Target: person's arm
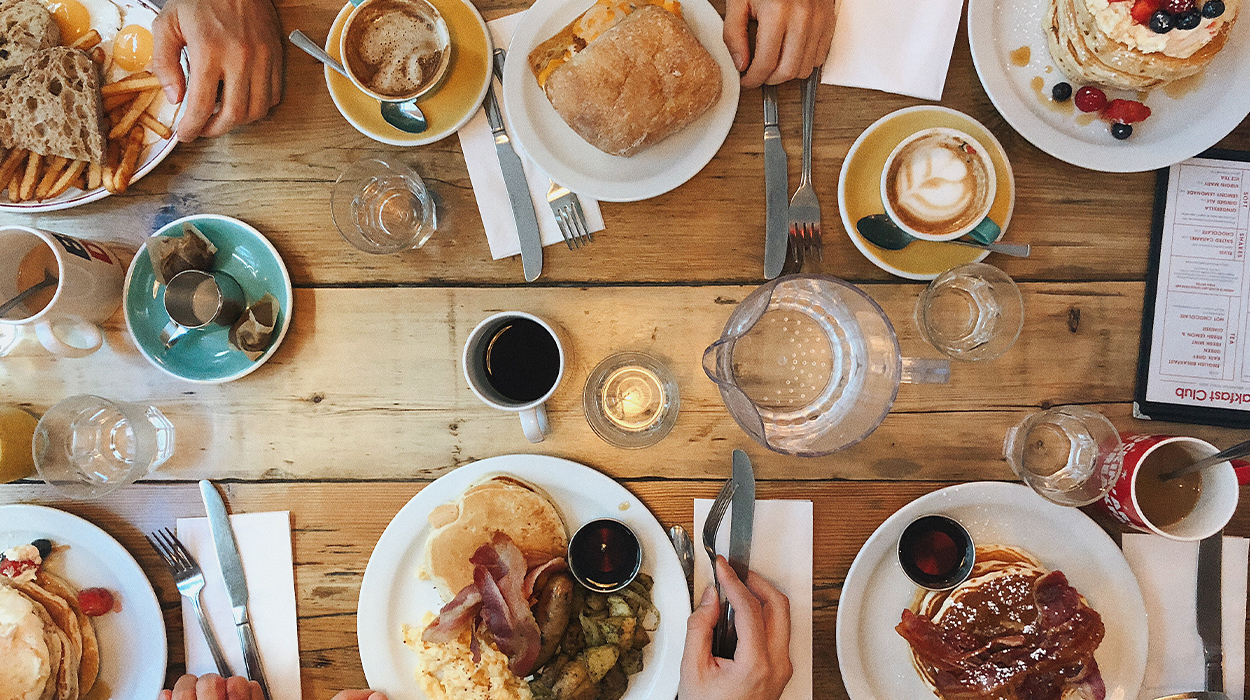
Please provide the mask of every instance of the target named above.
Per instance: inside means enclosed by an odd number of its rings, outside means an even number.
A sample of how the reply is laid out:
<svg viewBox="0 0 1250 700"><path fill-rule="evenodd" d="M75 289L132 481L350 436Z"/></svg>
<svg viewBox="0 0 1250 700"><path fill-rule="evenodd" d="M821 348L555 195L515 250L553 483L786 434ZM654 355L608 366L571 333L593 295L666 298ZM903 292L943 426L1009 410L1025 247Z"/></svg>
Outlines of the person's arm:
<svg viewBox="0 0 1250 700"><path fill-rule="evenodd" d="M790 616L788 598L753 571L744 586L723 557L717 557L717 572L727 599L734 609L738 641L733 660L712 657L712 636L719 612L719 604L712 585L705 590L700 605L689 618L678 696L683 700L778 700L793 672L789 654Z"/></svg>
<svg viewBox="0 0 1250 700"><path fill-rule="evenodd" d="M823 63L830 48L834 25L834 0L727 0L723 37L738 70L744 73L741 78L741 86L751 88L765 83L774 84L808 76L812 70ZM748 38L747 25L752 17L758 22L753 56Z"/></svg>
<svg viewBox="0 0 1250 700"><path fill-rule="evenodd" d="M260 119L281 99L283 88L283 50L278 17L271 0L169 0L153 24L154 50L151 69L160 80L170 103L187 102L177 130L179 141L190 141L200 136L219 136L239 125ZM190 76L184 75L180 57L185 46Z"/></svg>

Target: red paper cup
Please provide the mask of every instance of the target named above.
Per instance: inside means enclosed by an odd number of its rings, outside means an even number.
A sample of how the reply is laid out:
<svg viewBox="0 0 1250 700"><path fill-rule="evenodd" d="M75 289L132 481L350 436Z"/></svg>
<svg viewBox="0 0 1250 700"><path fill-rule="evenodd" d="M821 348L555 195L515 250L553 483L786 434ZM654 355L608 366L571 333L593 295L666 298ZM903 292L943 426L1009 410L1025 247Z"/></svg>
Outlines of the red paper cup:
<svg viewBox="0 0 1250 700"><path fill-rule="evenodd" d="M1136 483L1140 467L1146 458L1163 444L1180 443L1195 460L1214 455L1219 449L1204 441L1189 437L1123 434L1123 467L1117 481L1110 491L1098 504L1102 510L1118 521L1143 532L1152 533L1174 540L1193 541L1204 539L1221 530L1231 518L1237 507L1239 495L1238 479L1232 466L1228 461L1204 470L1200 495L1193 510L1178 522L1164 528L1157 527L1144 517L1138 505Z"/></svg>

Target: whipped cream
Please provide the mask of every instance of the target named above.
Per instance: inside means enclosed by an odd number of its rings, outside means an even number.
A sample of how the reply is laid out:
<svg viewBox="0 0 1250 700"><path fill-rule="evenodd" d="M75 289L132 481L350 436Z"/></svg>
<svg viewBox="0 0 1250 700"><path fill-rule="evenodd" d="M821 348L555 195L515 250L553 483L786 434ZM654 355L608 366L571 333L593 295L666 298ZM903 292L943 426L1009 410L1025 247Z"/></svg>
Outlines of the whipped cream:
<svg viewBox="0 0 1250 700"><path fill-rule="evenodd" d="M1100 31L1116 41L1144 53L1161 53L1166 56L1182 59L1188 58L1205 46L1218 34L1225 23L1235 18L1237 10L1237 0L1228 0L1224 14L1213 19L1203 17L1197 28L1190 30L1175 29L1163 34L1155 33L1149 26L1135 23L1131 15L1133 0L1084 0Z"/></svg>
<svg viewBox="0 0 1250 700"><path fill-rule="evenodd" d="M20 583L27 583L32 582L36 579L38 568L42 563L42 559L37 548L29 544L13 546L2 553L3 559L18 562L29 562L34 565L26 569L12 579Z"/></svg>

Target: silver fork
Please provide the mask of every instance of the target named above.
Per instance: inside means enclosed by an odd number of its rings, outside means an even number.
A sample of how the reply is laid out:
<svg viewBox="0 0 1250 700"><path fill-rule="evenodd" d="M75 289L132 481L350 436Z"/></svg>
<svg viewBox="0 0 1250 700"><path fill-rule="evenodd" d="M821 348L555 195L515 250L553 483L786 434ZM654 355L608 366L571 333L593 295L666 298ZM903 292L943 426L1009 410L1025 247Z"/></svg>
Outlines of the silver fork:
<svg viewBox="0 0 1250 700"><path fill-rule="evenodd" d="M811 183L813 126L817 84L819 80L819 66L811 74L804 83L802 97L803 119L803 144L802 175L800 185L792 197L789 207L789 226L792 246L801 248L800 262L807 257L823 261L823 247L821 235L821 217L819 201Z"/></svg>
<svg viewBox="0 0 1250 700"><path fill-rule="evenodd" d="M181 595L190 600L202 631L219 672L223 678L229 678L233 675L220 645L201 606L200 594L206 583L201 568L186 548L169 529L167 528L145 536L151 546L161 556L170 572Z"/></svg>
<svg viewBox="0 0 1250 700"><path fill-rule="evenodd" d="M722 592L720 582L716 570L716 541L719 528L736 490L736 486L731 478L725 482L713 503L704 524L703 533L703 545L708 556L711 566L718 599L723 610L727 604ZM719 645L719 638L713 638L714 653Z"/></svg>
<svg viewBox="0 0 1250 700"><path fill-rule="evenodd" d="M570 250L594 242L593 236L589 230L584 213L577 195L563 186L552 181L547 194L547 198L561 232Z"/></svg>

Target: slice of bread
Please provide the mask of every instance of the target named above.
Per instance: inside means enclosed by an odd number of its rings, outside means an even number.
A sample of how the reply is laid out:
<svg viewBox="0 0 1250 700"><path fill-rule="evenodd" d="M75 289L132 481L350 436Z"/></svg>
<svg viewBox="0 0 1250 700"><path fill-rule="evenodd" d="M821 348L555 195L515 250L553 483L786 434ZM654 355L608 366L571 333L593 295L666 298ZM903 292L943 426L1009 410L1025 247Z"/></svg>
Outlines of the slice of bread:
<svg viewBox="0 0 1250 700"><path fill-rule="evenodd" d="M10 77L0 95L0 140L6 148L23 148L45 156L60 156L73 160L81 160L103 165L105 157L105 133L103 129L103 101L101 95L101 79L97 65L82 51L65 47L55 47L40 52L29 58L19 71Z"/></svg>
<svg viewBox="0 0 1250 700"><path fill-rule="evenodd" d="M0 0L0 74L6 69L19 67L30 57L39 51L59 45L61 41L61 32L51 13L37 0Z"/></svg>

